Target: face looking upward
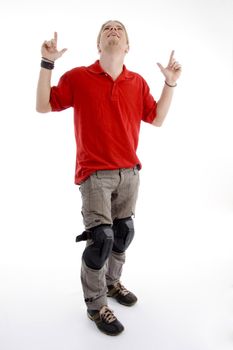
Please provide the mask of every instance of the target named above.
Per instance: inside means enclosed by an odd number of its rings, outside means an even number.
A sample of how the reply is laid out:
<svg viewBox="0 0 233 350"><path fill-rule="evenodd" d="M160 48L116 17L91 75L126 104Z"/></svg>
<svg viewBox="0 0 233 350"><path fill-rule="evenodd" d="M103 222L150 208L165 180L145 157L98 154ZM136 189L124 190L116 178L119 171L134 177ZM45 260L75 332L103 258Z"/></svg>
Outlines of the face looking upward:
<svg viewBox="0 0 233 350"><path fill-rule="evenodd" d="M128 52L129 48L128 36L126 30L124 26L121 22L115 21L108 21L102 26L97 39L97 46L100 54L101 52L107 51L109 52L115 50L120 51L124 54Z"/></svg>

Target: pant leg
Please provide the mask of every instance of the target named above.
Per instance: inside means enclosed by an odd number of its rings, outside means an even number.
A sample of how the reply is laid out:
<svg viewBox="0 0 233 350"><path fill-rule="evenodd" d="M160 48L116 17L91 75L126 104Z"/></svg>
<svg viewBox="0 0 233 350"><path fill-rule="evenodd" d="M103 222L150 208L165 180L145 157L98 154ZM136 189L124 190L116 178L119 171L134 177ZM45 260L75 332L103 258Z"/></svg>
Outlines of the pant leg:
<svg viewBox="0 0 233 350"><path fill-rule="evenodd" d="M114 219L118 218L118 219L130 217L135 214L136 201L137 201L139 185L139 173L138 169L123 169L121 172L121 180L119 185L113 196L112 207L112 218ZM122 274L123 266L125 262L126 258L126 252L122 253L114 252L114 249L108 260L106 276L107 285L110 285L120 280Z"/></svg>
<svg viewBox="0 0 233 350"><path fill-rule="evenodd" d="M106 263L100 270L94 270L90 268L85 264L84 260L82 260L81 273L81 279L84 297L87 308L91 310L99 310L102 306L107 305L107 295L106 277L105 279L107 267Z"/></svg>
<svg viewBox="0 0 233 350"><path fill-rule="evenodd" d="M80 191L82 195L82 212L84 224L86 229L103 224L112 224L111 209L111 193L117 188L116 183L115 174L108 173L103 176L100 173L91 175L80 187ZM87 308L93 310L99 310L102 306L107 305L107 290L106 281L107 261L101 269L97 270L89 268L82 258L81 275L81 280L84 298ZM88 240L87 246L93 243L92 240Z"/></svg>
<svg viewBox="0 0 233 350"><path fill-rule="evenodd" d="M108 260L107 266L106 277L106 281L107 285L111 285L120 280L120 279L122 272L123 266L125 262L125 252L123 253L117 253L113 251L112 252Z"/></svg>

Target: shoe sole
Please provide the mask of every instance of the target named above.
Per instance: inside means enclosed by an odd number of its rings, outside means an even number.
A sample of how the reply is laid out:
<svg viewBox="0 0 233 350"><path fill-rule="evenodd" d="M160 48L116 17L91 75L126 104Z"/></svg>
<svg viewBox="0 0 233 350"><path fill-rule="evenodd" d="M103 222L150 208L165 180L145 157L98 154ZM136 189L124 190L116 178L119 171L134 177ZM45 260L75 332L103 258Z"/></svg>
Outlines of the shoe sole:
<svg viewBox="0 0 233 350"><path fill-rule="evenodd" d="M119 300L115 297L110 295L107 295L108 297L114 299L119 303L122 305L130 307L136 304L137 300L134 302L130 304L125 303Z"/></svg>

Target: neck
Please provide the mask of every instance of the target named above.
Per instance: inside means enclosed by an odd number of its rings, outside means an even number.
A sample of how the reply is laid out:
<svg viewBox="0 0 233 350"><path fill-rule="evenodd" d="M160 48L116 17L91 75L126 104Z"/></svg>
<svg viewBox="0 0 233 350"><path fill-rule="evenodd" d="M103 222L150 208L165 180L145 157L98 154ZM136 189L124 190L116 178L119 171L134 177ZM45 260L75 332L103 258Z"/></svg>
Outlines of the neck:
<svg viewBox="0 0 233 350"><path fill-rule="evenodd" d="M123 69L124 60L124 56L110 53L104 53L100 55L100 64L104 71L108 73L113 79L114 80L116 80L119 75L120 75Z"/></svg>

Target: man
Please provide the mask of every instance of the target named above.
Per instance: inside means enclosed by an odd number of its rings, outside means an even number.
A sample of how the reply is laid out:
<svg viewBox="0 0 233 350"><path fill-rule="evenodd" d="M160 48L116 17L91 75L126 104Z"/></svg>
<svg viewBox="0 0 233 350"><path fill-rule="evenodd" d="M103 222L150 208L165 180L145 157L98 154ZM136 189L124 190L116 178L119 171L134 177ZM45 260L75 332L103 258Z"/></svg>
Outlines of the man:
<svg viewBox="0 0 233 350"><path fill-rule="evenodd" d="M101 28L97 39L97 43L100 59L90 66L75 68L67 72L61 77L57 86L51 87L51 73L54 66L54 61L63 55L66 50L57 51L57 32L52 40L44 42L41 50L42 54L41 69L38 83L37 96L37 111L43 113L51 111L60 111L70 107L74 108L75 133L77 148L75 183L79 185L82 197L82 212L85 230L76 240L87 240L87 244L82 256L81 281L89 318L94 321L99 329L107 335L116 335L122 332L124 327L108 307L107 296L115 298L118 302L126 306L131 306L137 301L137 297L123 286L120 281L122 267L125 261L125 252L134 237L134 228L132 216L134 215L139 183L139 171L142 166L136 154L141 119L155 126L161 126L168 112L176 82L181 73L181 66L174 58L174 51L172 51L167 68L157 63L165 78L165 82L160 99L156 102L150 93L148 85L140 75L127 70L124 64L124 59L129 49L129 42L127 32L123 24L118 21L107 21Z"/></svg>

